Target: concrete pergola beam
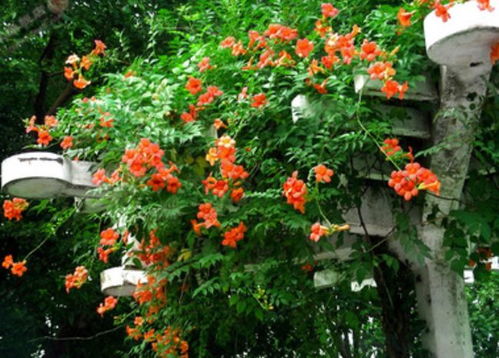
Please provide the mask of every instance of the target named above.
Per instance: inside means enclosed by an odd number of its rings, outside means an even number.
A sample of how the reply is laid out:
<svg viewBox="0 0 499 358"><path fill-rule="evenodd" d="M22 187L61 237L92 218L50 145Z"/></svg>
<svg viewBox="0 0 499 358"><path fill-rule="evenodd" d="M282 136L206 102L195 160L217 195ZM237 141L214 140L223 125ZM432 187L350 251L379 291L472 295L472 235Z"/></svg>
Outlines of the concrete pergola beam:
<svg viewBox="0 0 499 358"><path fill-rule="evenodd" d="M143 270L130 268L120 266L104 270L100 273L101 290L105 295L116 296L132 296L135 291L138 283L145 284L147 283L147 276Z"/></svg>
<svg viewBox="0 0 499 358"><path fill-rule="evenodd" d="M413 108L391 105L377 105L373 109L378 112L385 118L390 118L394 135L415 138L426 139L430 139L431 136L430 121L426 114ZM291 101L292 119L293 123L295 123L302 118L312 117L315 114L309 100L306 95L298 95ZM391 115L397 113L397 115Z"/></svg>
<svg viewBox="0 0 499 358"><path fill-rule="evenodd" d="M438 94L430 79L425 76L423 80L412 84L404 97L404 100L438 102ZM371 80L368 74L359 74L354 77L354 87L356 94L362 91L363 95L374 97L385 97L385 94L381 90L383 83L379 80Z"/></svg>
<svg viewBox="0 0 499 358"><path fill-rule="evenodd" d="M393 205L393 195L390 188L380 188L376 189L369 186L366 191L362 196L360 208L351 208L343 214L343 218L350 226L350 233L361 235L377 236L384 237L390 235L396 226L395 209ZM409 217L410 221L413 225L419 225L421 216L421 207L414 205L411 203L402 202L396 197L397 202L403 206L405 214Z"/></svg>
<svg viewBox="0 0 499 358"><path fill-rule="evenodd" d="M1 168L2 175L1 180L1 184L2 190L13 196L32 199L38 199L58 197L62 196L77 197L88 197L88 191L96 187L92 182L92 178L91 169L94 163L83 161L72 161L67 158L60 155L48 152L28 152L12 156L2 161Z"/></svg>
<svg viewBox="0 0 499 358"><path fill-rule="evenodd" d="M314 273L314 287L318 289L323 289L332 287L336 285L340 282L347 279L341 275L338 271L331 269L319 271ZM350 283L351 291L355 292L359 292L365 287L369 286L372 287L376 287L376 283L372 277L364 279L362 282L352 281Z"/></svg>
<svg viewBox="0 0 499 358"><path fill-rule="evenodd" d="M314 273L314 287L318 289L323 289L332 287L336 285L341 281L346 279L342 274L336 270L332 269L326 269ZM351 282L351 287L352 291L357 292L363 289L362 288L367 286L376 287L376 283L373 279L371 274L371 276L364 279L361 283L354 281ZM463 276L465 284L472 285L474 282L474 275L472 269L467 269L463 271ZM499 257L493 257L492 260L492 271L499 271ZM345 257L344 260L347 261L349 257Z"/></svg>

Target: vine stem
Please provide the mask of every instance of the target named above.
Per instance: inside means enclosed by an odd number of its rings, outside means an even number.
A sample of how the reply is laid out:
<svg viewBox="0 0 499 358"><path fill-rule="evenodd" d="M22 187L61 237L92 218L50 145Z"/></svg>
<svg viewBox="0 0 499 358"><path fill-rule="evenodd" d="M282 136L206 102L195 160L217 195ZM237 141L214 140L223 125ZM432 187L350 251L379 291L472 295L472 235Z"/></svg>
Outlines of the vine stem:
<svg viewBox="0 0 499 358"><path fill-rule="evenodd" d="M401 169L395 161L389 156L387 154L382 148L379 144L379 140L364 126L360 119L360 106L362 99L362 90L360 90L356 108L356 120L357 122L361 128L368 136L374 143L381 152L383 153L387 160L388 160L394 165L396 169L400 171Z"/></svg>
<svg viewBox="0 0 499 358"><path fill-rule="evenodd" d="M391 239L391 234L394 230L394 228L392 228L392 230L381 240L370 247L369 250L368 250L363 253L368 253L372 251L376 248L383 244Z"/></svg>
<svg viewBox="0 0 499 358"><path fill-rule="evenodd" d="M40 340L64 341L85 341L92 340L99 337L116 331L124 327L124 325L120 325L111 329L96 333L96 334L92 336L80 337L57 337L45 336L32 339L28 342L32 342Z"/></svg>
<svg viewBox="0 0 499 358"><path fill-rule="evenodd" d="M49 238L49 236L47 236L43 241L32 250L26 255L23 261L27 261L27 259L39 249L42 247Z"/></svg>
<svg viewBox="0 0 499 358"><path fill-rule="evenodd" d="M317 181L316 184L317 197L315 200L317 207L321 216L326 222L329 225L327 226L332 226L331 222L329 221L327 217L324 213L321 207L319 200L320 193L319 184Z"/></svg>

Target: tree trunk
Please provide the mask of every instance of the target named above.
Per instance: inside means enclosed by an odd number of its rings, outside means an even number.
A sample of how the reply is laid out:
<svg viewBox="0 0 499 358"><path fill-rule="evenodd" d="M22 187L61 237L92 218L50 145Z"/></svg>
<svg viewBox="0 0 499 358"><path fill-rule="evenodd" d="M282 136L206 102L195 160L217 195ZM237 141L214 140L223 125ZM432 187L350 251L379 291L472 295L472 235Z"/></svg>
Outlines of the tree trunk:
<svg viewBox="0 0 499 358"><path fill-rule="evenodd" d="M377 289L382 309L382 326L385 337L386 357L393 358L410 358L412 337L411 332L411 322L410 307L414 299L411 295L414 281L411 271L404 264L400 263L400 267L397 272L382 262L374 271L374 278L377 285Z"/></svg>

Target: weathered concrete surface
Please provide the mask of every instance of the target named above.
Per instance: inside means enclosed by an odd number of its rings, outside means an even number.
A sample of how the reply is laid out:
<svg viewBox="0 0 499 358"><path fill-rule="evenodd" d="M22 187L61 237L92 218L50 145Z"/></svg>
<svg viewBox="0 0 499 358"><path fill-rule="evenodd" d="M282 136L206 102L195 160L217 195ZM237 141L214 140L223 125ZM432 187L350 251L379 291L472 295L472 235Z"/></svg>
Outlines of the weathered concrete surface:
<svg viewBox="0 0 499 358"><path fill-rule="evenodd" d="M350 259L350 255L354 252L353 245L358 242L361 238L355 235L351 235L347 233L343 233L343 237L340 246L339 237L340 234L336 234L324 239L335 249L321 252L316 252L313 259L319 261L324 260L332 260L345 261Z"/></svg>
<svg viewBox="0 0 499 358"><path fill-rule="evenodd" d="M453 6L449 11L450 17L445 23L432 12L424 19L425 40L428 57L437 64L448 66L463 66L466 71L461 71L473 76L473 68L483 72L479 67L490 65L489 55L491 46L497 42L499 30L499 0L491 0L490 3L495 11L480 11L476 1L471 1Z"/></svg>
<svg viewBox="0 0 499 358"><path fill-rule="evenodd" d="M115 267L102 271L100 277L102 294L116 296L132 296L138 283L147 284L147 278L145 273L143 270L133 269L122 267Z"/></svg>
<svg viewBox="0 0 499 358"><path fill-rule="evenodd" d="M376 114L386 119L387 117L390 121L392 126L392 131L394 135L413 138L430 139L431 135L430 126L430 121L427 114L414 108L391 105L376 105L373 109ZM314 117L319 111L314 109L309 100L305 95L299 94L291 101L292 122L296 123L302 118ZM432 97L434 100L438 97Z"/></svg>
<svg viewBox="0 0 499 358"><path fill-rule="evenodd" d="M338 285L341 281L350 280L350 287L353 292L360 292L363 288L368 286L372 287L376 287L376 283L373 278L367 278L359 282L353 280L353 278L348 278L343 275L339 272L333 269L329 269L320 271L314 273L314 287L318 289L323 289L331 287Z"/></svg>
<svg viewBox="0 0 499 358"><path fill-rule="evenodd" d="M424 23L426 47L429 58L441 66L441 77L440 110L433 122L433 144L440 149L432 155L430 168L441 180L441 197L427 195L421 225L418 231L420 239L431 249L432 258L426 260L425 265L421 267L414 266L414 270L420 279L416 286L418 299L419 311L428 324L429 331L425 338L426 347L438 358L473 358L473 351L467 305L464 293L464 280L453 272L444 258L443 240L445 231L441 224L441 220L458 207L469 166L475 132L481 112L481 108L491 70L490 54L491 46L499 41L499 11L479 11L477 1L470 1L463 4L457 4L450 9L450 19L445 23L432 12L426 17ZM430 222L427 218L437 208L437 217ZM499 0L491 0L491 7L499 8Z"/></svg>
<svg viewBox="0 0 499 358"><path fill-rule="evenodd" d="M432 259L427 259L423 267L414 267L421 280L416 286L420 314L427 322L429 331L425 338L426 347L437 357L469 358L473 357L472 345L467 304L464 294L464 280L452 271L444 258L443 240L445 231L441 224L441 219L448 215L451 210L458 208L461 195L469 165L475 131L481 110L482 99L485 95L489 72L484 73L470 81L463 69L442 67L441 108L433 123L433 143L441 148L431 158L431 168L441 180L441 197L427 196L423 213L423 223L419 229L419 237L431 249ZM438 211L437 219L430 222L426 219L436 207Z"/></svg>
<svg viewBox="0 0 499 358"><path fill-rule="evenodd" d="M435 88L427 77L423 81L417 82L410 87L405 96L405 100L422 101L430 101L434 102L438 101L438 95ZM364 95L378 97L385 97L386 95L380 90L382 87L382 82L378 80L371 80L368 75L358 75L354 77L354 84L355 92L359 93L361 90Z"/></svg>
<svg viewBox="0 0 499 358"><path fill-rule="evenodd" d="M353 208L349 210L343 215L343 219L350 225L350 233L362 235L377 236L384 237L389 235L393 232L396 225L395 211L392 202L393 194L390 188L383 187L378 190L369 187L363 195L360 208ZM412 224L419 225L421 216L421 208L415 206L410 203L401 202L398 200Z"/></svg>
<svg viewBox="0 0 499 358"><path fill-rule="evenodd" d="M48 152L28 152L9 157L2 162L1 169L2 189L11 195L20 197L33 199L44 198L51 198L61 196L85 196L89 190L96 187L92 182L92 177L91 168L94 163L81 161L72 161L60 155Z"/></svg>

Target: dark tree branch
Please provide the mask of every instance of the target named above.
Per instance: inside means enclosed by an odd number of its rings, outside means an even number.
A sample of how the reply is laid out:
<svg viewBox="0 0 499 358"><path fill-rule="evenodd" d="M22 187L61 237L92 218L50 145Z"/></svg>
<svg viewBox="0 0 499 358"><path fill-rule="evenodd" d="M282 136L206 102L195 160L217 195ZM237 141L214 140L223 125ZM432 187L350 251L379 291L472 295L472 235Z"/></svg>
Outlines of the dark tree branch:
<svg viewBox="0 0 499 358"><path fill-rule="evenodd" d="M73 88L72 83L73 82L69 82L64 90L59 96L54 103L47 112L48 115L54 115L58 107L62 105L68 100L75 94L79 92Z"/></svg>
<svg viewBox="0 0 499 358"><path fill-rule="evenodd" d="M385 337L385 353L387 358L411 358L411 339L412 335L411 331L412 323L410 309L412 303L411 298L411 293L413 290L414 279L409 268L399 261L399 269L396 271L392 269L383 261L375 268L373 272L382 309L382 326ZM380 246L375 249L375 254L380 255L384 254L388 255L390 254L386 246Z"/></svg>
<svg viewBox="0 0 499 358"><path fill-rule="evenodd" d="M116 331L124 327L121 325L105 331L99 332L94 335L86 337L57 337L45 336L32 339L30 342L41 340L62 341L85 341L92 340L99 337Z"/></svg>
<svg viewBox="0 0 499 358"><path fill-rule="evenodd" d="M56 36L54 30L51 34L44 50L38 61L41 71L39 86L39 90L34 102L34 112L36 116L38 123L42 123L45 115L45 104L47 92L48 84L50 78L50 74L44 69L44 62L53 59L55 51L56 43Z"/></svg>

